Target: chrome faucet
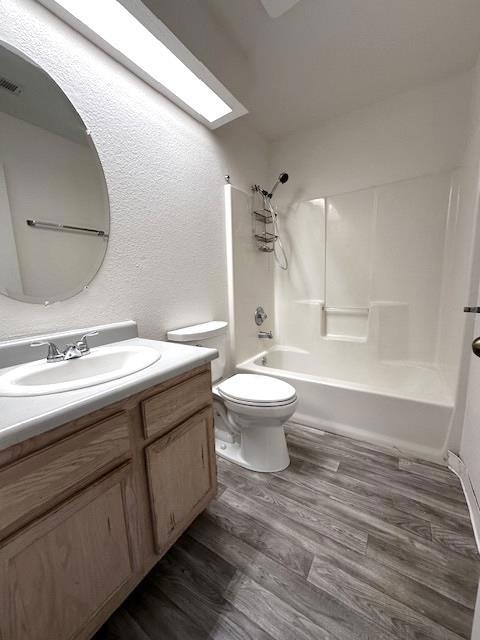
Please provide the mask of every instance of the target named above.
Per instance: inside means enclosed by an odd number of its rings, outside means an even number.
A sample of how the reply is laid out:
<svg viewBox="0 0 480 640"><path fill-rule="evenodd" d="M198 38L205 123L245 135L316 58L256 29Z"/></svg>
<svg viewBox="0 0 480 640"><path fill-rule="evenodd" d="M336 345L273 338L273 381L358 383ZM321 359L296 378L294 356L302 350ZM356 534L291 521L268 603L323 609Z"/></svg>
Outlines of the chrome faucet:
<svg viewBox="0 0 480 640"><path fill-rule="evenodd" d="M80 340L75 343L66 345L63 351L53 342L49 341L34 342L30 344L31 347L48 346L47 362L51 363L79 358L90 353L90 349L87 340L88 337L98 335L99 331L94 331L83 335Z"/></svg>
<svg viewBox="0 0 480 640"><path fill-rule="evenodd" d="M68 344L65 348L63 352L63 360L68 360L82 357L82 353L80 349L77 345L78 344Z"/></svg>
<svg viewBox="0 0 480 640"><path fill-rule="evenodd" d="M273 339L273 335L272 331L258 331L257 336L260 339Z"/></svg>

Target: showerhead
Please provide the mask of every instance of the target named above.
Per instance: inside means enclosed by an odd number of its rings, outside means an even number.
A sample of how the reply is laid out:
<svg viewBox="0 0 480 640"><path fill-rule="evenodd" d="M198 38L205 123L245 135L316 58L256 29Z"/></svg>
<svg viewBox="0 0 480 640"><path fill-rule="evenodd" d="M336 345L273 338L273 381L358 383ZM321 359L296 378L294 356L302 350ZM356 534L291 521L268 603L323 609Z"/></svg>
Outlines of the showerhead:
<svg viewBox="0 0 480 640"><path fill-rule="evenodd" d="M279 176L267 197L271 198L272 197L279 184L285 184L288 180L289 177L287 172L281 172Z"/></svg>

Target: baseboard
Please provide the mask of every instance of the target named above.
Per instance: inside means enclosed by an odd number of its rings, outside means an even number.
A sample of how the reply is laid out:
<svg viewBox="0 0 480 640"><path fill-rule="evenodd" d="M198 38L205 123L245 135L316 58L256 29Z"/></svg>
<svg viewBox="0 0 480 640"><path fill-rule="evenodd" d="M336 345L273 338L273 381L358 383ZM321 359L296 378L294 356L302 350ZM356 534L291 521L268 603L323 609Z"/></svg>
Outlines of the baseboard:
<svg viewBox="0 0 480 640"><path fill-rule="evenodd" d="M464 462L459 456L448 450L448 467L457 475L461 482L468 507L477 546L480 553L480 506L476 495L466 466Z"/></svg>
<svg viewBox="0 0 480 640"><path fill-rule="evenodd" d="M414 458L418 458L438 464L446 466L447 462L441 451L436 450L431 448L406 442L402 440L387 437L349 425L336 422L323 420L307 415L296 412L289 421L334 434L348 437L370 443L371 444L393 450L399 457Z"/></svg>

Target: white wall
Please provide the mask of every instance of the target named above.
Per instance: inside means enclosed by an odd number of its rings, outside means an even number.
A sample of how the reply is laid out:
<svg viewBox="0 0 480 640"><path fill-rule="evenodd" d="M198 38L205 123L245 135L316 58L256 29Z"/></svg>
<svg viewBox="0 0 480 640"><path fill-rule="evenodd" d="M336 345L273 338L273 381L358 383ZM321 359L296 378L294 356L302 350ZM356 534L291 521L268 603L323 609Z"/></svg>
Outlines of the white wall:
<svg viewBox="0 0 480 640"><path fill-rule="evenodd" d="M450 170L462 163L468 126L472 74L466 73L450 78L444 82L402 94L371 106L331 120L317 128L300 131L275 141L272 147L271 176L277 175L281 169L290 172L290 181L276 192L283 202L307 200L324 195L339 194L419 176Z"/></svg>
<svg viewBox="0 0 480 640"><path fill-rule="evenodd" d="M307 350L311 349L322 331L321 316L325 295L325 201L321 198L305 202L296 202L288 208L288 215L280 217L280 230L289 264L288 271L282 270L274 263L275 289L275 309L276 341L285 344Z"/></svg>
<svg viewBox="0 0 480 640"><path fill-rule="evenodd" d="M99 274L85 292L69 300L44 308L0 297L0 337L109 322L129 318L137 320L141 334L146 337L162 337L166 329L214 318L225 318L227 309L224 228L224 174L230 173L238 186L248 189L251 183L265 180L267 161L267 145L240 120L212 133L60 21L33 0L4 0L0 5L0 38L23 51L50 73L74 104L92 134L105 172L111 207L111 236L105 261Z"/></svg>
<svg viewBox="0 0 480 640"><path fill-rule="evenodd" d="M271 175L287 169L290 181L277 192L281 208L285 212L284 223L294 268L287 274L276 273L277 333L288 343L303 317L297 308L292 319L287 317L295 298L305 298L307 289L318 290L314 297L326 298L329 306L353 306L389 302L408 306L401 309L408 324L405 334L406 348L395 354L384 352L384 356L434 363L438 358L439 309L448 305L449 291L441 291L447 213L451 232L454 203L449 207L452 182L458 179L457 168L462 165L467 135L473 73L464 73L437 84L403 94L366 108L332 120L313 130L299 131L273 143ZM299 275L295 262L304 262L301 229L307 227L311 245L312 232L318 236L317 223L299 204L326 196L328 201L326 275L312 265L302 264L301 273L308 273L305 292L298 289ZM338 262L327 247L336 240L345 248L343 261ZM448 323L442 327L444 341L454 342L454 328ZM306 333L311 336L310 325L317 329L319 322L306 317ZM356 318L357 326L351 329L352 334L361 336L363 330L360 319ZM324 276L326 288L312 286L312 280L321 281ZM362 233L355 222L360 215L363 222ZM356 295L361 287L363 291L362 300ZM310 305L309 316L318 312ZM400 320L400 307L393 317ZM316 256L312 247L306 254ZM452 396L455 382L451 377Z"/></svg>
<svg viewBox="0 0 480 640"><path fill-rule="evenodd" d="M406 348L403 358L416 362L431 364L436 362L442 275L443 255L451 176L447 171L437 174L419 177L383 186L377 190L377 224L375 229L374 252L371 280L371 300L379 302L391 301L397 304L407 305L406 327L397 312L397 336L401 335L402 330L406 331Z"/></svg>

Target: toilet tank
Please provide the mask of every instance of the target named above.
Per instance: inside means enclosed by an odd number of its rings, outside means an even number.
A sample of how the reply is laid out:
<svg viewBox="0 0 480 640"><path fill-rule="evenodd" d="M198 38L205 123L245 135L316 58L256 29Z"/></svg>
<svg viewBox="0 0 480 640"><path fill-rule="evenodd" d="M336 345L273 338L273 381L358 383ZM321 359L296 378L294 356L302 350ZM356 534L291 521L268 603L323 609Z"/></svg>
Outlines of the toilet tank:
<svg viewBox="0 0 480 640"><path fill-rule="evenodd" d="M167 340L194 346L213 348L217 349L219 357L211 362L212 374L212 381L214 382L222 378L224 374L226 365L227 333L228 322L222 321L212 321L178 329L167 332Z"/></svg>

